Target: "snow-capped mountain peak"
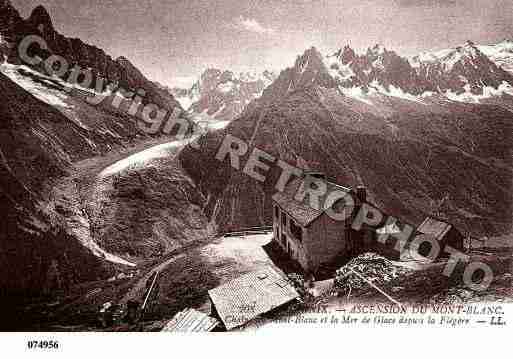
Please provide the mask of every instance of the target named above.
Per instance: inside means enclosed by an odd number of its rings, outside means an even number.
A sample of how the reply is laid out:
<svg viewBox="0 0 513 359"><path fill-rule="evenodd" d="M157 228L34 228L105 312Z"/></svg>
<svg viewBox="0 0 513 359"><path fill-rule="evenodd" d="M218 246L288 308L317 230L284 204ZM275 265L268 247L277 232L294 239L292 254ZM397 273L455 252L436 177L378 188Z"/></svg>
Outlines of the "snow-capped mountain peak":
<svg viewBox="0 0 513 359"><path fill-rule="evenodd" d="M264 96L268 100L285 96L300 88L307 88L313 85L329 89L335 88L345 95L372 104L372 97L384 95L421 103L432 97L443 98L453 101L476 102L506 94L513 94L513 75L506 71L510 65L513 69L513 42L507 41L487 47L478 46L470 40L454 48L422 53L409 59L403 57L379 44L367 49L363 54L358 54L348 45L321 58L316 48L310 48L297 58L294 66L283 71Z"/></svg>
<svg viewBox="0 0 513 359"><path fill-rule="evenodd" d="M459 46L453 51L449 53L441 59L441 61L445 67L446 71L451 71L455 64L463 60L463 61L472 62L479 58L479 57L483 55L475 45L472 41L467 41L463 46Z"/></svg>
<svg viewBox="0 0 513 359"><path fill-rule="evenodd" d="M419 67L422 65L427 65L437 63L443 64L446 70L450 71L456 63L465 58L474 59L482 55L480 51L472 41L467 41L462 45L451 49L447 49L431 52L424 52L411 58L410 57L410 62L413 67Z"/></svg>
<svg viewBox="0 0 513 359"><path fill-rule="evenodd" d="M513 43L510 39L494 45L479 46L469 40L457 47L429 52L425 52L410 58L405 58L379 44L369 48L364 53L358 53L347 44L336 51L324 56L314 47L309 48L301 55L297 57L293 66L281 72L278 78L271 72L246 71L237 73L215 69L207 69L190 89L174 89L173 93L184 107L205 118L212 119L231 120L238 116L251 101L261 96L264 102L289 94L298 89L314 86L339 89L341 93L371 102L373 96L385 95L422 103L433 95L451 100L476 102L487 98L512 92L513 76Z"/></svg>
<svg viewBox="0 0 513 359"><path fill-rule="evenodd" d="M237 73L231 71L209 68L202 73L197 81L189 89L177 88L170 90L184 108L188 109L197 118L203 120L216 120L225 122L232 120L243 111L248 104L255 99L261 96L264 89L274 81L275 76L272 72L267 70L260 73L256 71L245 71Z"/></svg>
<svg viewBox="0 0 513 359"><path fill-rule="evenodd" d="M487 56L494 62L505 70L513 74L513 41L507 39L497 44L489 45L478 46L479 50Z"/></svg>
<svg viewBox="0 0 513 359"><path fill-rule="evenodd" d="M385 54L387 51L387 50L384 46L380 44L376 44L371 48L369 48L367 53L371 55L378 56Z"/></svg>
<svg viewBox="0 0 513 359"><path fill-rule="evenodd" d="M356 58L356 54L353 49L346 45L344 49L340 49L332 55L327 55L324 59L324 64L328 70L330 75L336 80L341 81L346 81L355 75L354 71L351 68L352 61Z"/></svg>
<svg viewBox="0 0 513 359"><path fill-rule="evenodd" d="M467 41L462 45L452 49L448 49L434 52L421 54L412 58L410 62L415 69L419 77L425 79L429 91L444 93L448 92L456 94L468 93L470 95L477 95L484 94L485 88L499 89L505 83L513 84L513 76L505 70L497 60L488 56L481 50L483 47L476 46L472 41ZM499 51L492 47L488 47L487 50L492 53L498 53Z"/></svg>

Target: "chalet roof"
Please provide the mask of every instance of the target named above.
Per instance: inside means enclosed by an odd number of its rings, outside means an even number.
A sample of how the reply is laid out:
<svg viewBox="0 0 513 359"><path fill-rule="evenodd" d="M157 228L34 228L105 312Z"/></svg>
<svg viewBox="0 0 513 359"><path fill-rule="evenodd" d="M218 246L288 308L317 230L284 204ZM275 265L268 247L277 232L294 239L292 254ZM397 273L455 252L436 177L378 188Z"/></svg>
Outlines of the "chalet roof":
<svg viewBox="0 0 513 359"><path fill-rule="evenodd" d="M303 190L302 186L304 182L300 179L296 178L287 185L284 192L278 192L273 196L273 200L285 211L300 225L304 227L309 225L322 215L326 211L323 209L316 209L311 206L309 202L309 196L305 196L302 202L295 199L297 193ZM332 182L326 181L328 190L324 196L319 196L319 201L322 206L329 194L335 191L350 192L351 189L341 186Z"/></svg>
<svg viewBox="0 0 513 359"><path fill-rule="evenodd" d="M165 332L181 332L185 333L200 332L209 332L213 330L219 323L217 320L211 317L204 313L198 311L194 309L187 309L176 314L174 318L166 324L162 331Z"/></svg>
<svg viewBox="0 0 513 359"><path fill-rule="evenodd" d="M270 266L265 266L258 270L247 274L209 291L209 295L215 307L220 318L228 330L238 327L244 324L260 315L289 302L299 297L299 295L292 285L273 268Z"/></svg>
<svg viewBox="0 0 513 359"><path fill-rule="evenodd" d="M421 224L418 228L417 231L424 234L430 234L434 236L437 240L441 240L451 229L452 225L448 223L438 219L431 217L427 217Z"/></svg>
<svg viewBox="0 0 513 359"><path fill-rule="evenodd" d="M309 206L299 202L287 196L286 194L278 192L273 196L273 200L282 208L299 224L304 227L308 226L311 223L321 215L323 211L315 209Z"/></svg>

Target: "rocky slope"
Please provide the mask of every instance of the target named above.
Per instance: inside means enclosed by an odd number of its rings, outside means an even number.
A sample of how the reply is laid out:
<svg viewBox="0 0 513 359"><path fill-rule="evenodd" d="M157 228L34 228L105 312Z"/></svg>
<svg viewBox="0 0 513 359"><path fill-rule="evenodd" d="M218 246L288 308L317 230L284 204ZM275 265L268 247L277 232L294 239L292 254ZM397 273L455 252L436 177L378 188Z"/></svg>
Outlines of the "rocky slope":
<svg viewBox="0 0 513 359"><path fill-rule="evenodd" d="M479 50L487 56L496 64L508 72L513 73L513 41L509 40L505 40L497 44L478 46Z"/></svg>
<svg viewBox="0 0 513 359"><path fill-rule="evenodd" d="M175 250L199 240L205 240L214 233L215 228L211 227L202 211L204 200L195 187L189 177L185 175L176 158L181 146L170 143L166 143L128 157L102 170L94 179L82 178L79 185L84 208L92 225L91 232L100 247L108 252L135 262L160 258Z"/></svg>
<svg viewBox="0 0 513 359"><path fill-rule="evenodd" d="M14 9L8 0L3 0L0 4L0 35L10 43L9 61L14 63L20 61L17 52L18 45L25 36L32 35L41 36L47 43L49 50L42 50L34 47L29 49L31 55L39 55L44 61L51 55L59 55L65 58L70 65L70 69L77 65L83 69L91 69L94 80L90 87L95 88L98 77L105 79L104 87L109 83L115 83L127 91L143 90L145 94L143 102L155 104L162 108L172 111L178 104L171 94L159 88L156 84L149 80L127 59L123 57L114 59L102 50L79 39L66 37L55 30L50 16L44 6L39 6L34 9L28 19L22 19L16 9ZM69 72L62 77L67 78Z"/></svg>
<svg viewBox="0 0 513 359"><path fill-rule="evenodd" d="M7 217L0 230L0 256L7 269L0 276L0 285L3 291L0 300L17 301L17 296L26 299L35 298L41 294L55 295L85 281L111 278L117 271L130 270L132 264L152 260L196 239L209 237L208 224L201 211L203 200L178 166L173 173L159 171L159 166L144 167L150 159L145 158L140 168L129 162L127 168L107 176L98 176L102 169L132 153L162 143L172 141L172 137L152 138L138 128L133 119L107 106L91 106L81 96L59 89L57 80L54 88L42 84L47 77L13 65L5 64L0 67L0 87L7 97L0 107L1 128L0 155L2 213ZM163 152L162 156L168 170L174 165L174 156Z"/></svg>
<svg viewBox="0 0 513 359"><path fill-rule="evenodd" d="M86 196L88 188L96 186L96 177L102 165L106 166L126 153L175 139L174 136L150 135L138 126L136 117L128 114L130 99L108 91L98 92L66 82L64 78L46 74L43 69L26 66L16 56L16 45L24 35L38 33L48 42L52 54L58 54L113 81L117 81L128 89L144 89L148 95L146 100L170 110L180 106L171 95L159 89L125 58L114 61L103 51L76 39L66 38L55 31L48 13L41 6L35 9L29 19L23 20L9 2L1 0L0 5L0 21L1 47L5 60L0 65L0 88L5 97L0 106L0 170L1 174L0 187L2 213L5 217L0 229L0 259L6 268L0 276L1 300L17 301L34 298L41 294L53 295L85 281L109 278L118 270L126 270L134 262L153 258L170 248L152 250L146 239L157 247L164 242L169 248L189 225L187 221L200 221L204 218L179 216L174 220L173 214L183 208L195 207L187 201L200 202L184 191L172 196L177 190L174 185L160 186L160 207L165 200L175 199L177 208L171 212L161 212L156 209L151 221L131 215L131 210L111 212L108 223L103 217L102 225L97 227L87 206L100 199ZM137 238L138 244L130 247L133 234L120 224L146 222L141 225L148 237ZM117 240L112 228L119 219L118 231L123 233L123 245L117 247L101 239L105 233ZM115 189L123 193L140 190L141 182L126 180ZM123 202L115 191L110 198L110 210ZM191 232L205 230L200 224L193 222ZM98 104L92 104L88 99L97 96L104 100ZM123 205L136 207L142 204L132 201ZM82 186L86 179L92 182L87 188ZM116 100L120 106L112 106ZM170 180L169 176L159 182Z"/></svg>
<svg viewBox="0 0 513 359"><path fill-rule="evenodd" d="M48 185L66 174L70 167L73 156L92 154L80 134L85 131L66 118L63 114L38 100L5 77L0 73L0 88L7 99L0 104L0 128L1 182L0 188L1 198L1 212L4 216L0 233L0 252L4 270L0 278L3 294L11 296L29 291L36 293L42 290L47 292L64 288L71 284L106 276L114 271L110 265L94 255L59 225L60 219L55 207L49 206Z"/></svg>

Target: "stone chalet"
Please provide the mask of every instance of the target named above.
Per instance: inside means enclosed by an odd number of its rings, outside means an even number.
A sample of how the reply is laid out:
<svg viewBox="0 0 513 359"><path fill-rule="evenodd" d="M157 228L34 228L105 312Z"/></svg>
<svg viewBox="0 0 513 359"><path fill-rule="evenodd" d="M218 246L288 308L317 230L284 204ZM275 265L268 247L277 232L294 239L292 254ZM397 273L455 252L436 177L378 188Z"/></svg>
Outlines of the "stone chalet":
<svg viewBox="0 0 513 359"><path fill-rule="evenodd" d="M345 210L352 211L345 221L338 221L333 219L322 209L318 210L310 206L308 194L302 202L295 201L295 196L302 183L302 179L294 179L286 186L285 191L276 193L273 197L273 227L274 239L288 255L292 259L299 263L305 272L315 273L324 264L332 262L338 259L349 258L360 253L362 243L366 242L363 237L365 233L353 230L351 226L357 209L366 199L366 188L359 188L353 197L356 202L354 208L345 208L337 206L344 206L344 201L337 202L334 206L334 211L339 213ZM351 189L326 181L328 188L327 194L337 190L345 192L352 192ZM321 207L327 197L320 196ZM315 177L323 175L320 174L310 174Z"/></svg>
<svg viewBox="0 0 513 359"><path fill-rule="evenodd" d="M335 190L351 193L352 197L355 202L354 207L345 207L344 201L337 202L333 207L334 212L339 213L344 210L351 211L346 220L342 221L335 220L328 215L325 210L312 208L309 202L309 195L305 196L304 201L297 201L295 197L303 183L303 179L294 179L287 184L285 191L276 193L273 197L273 239L291 259L299 263L305 273L316 273L323 265L340 264L366 251L372 251L394 260L399 260L403 254L394 249L397 239L392 237L384 244L376 240L380 235L401 233L401 228L407 223L400 221L396 222L399 226L383 223L375 228L363 227L358 232L351 227L354 219L363 202L377 207L368 201L365 187L358 187L355 191L326 180L321 173L312 173L308 175L325 180L329 193ZM463 236L449 223L429 216L411 235L410 240L419 236L430 236L439 241L442 249L447 245L459 250L463 250ZM322 208L326 195L319 197ZM429 252L422 245L420 253Z"/></svg>

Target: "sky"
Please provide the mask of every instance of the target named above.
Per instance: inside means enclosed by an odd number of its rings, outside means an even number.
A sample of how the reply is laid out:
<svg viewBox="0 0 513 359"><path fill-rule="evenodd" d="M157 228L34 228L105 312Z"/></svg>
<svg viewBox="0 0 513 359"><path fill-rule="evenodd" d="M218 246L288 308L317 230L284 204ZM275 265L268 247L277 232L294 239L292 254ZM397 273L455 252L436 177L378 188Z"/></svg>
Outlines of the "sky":
<svg viewBox="0 0 513 359"><path fill-rule="evenodd" d="M468 39L478 43L494 43L507 39L513 39L513 0L143 0L10 0L25 18L36 5L44 5L51 15L55 28L65 36L80 38L86 42L102 48L113 57L125 56L152 80L168 85L189 86L205 68L213 67L237 72L252 70L257 71L270 70L279 71L293 64L297 56L313 45L327 55L348 44L358 51L363 51L378 42L406 57L423 51L436 50L458 46Z"/></svg>

